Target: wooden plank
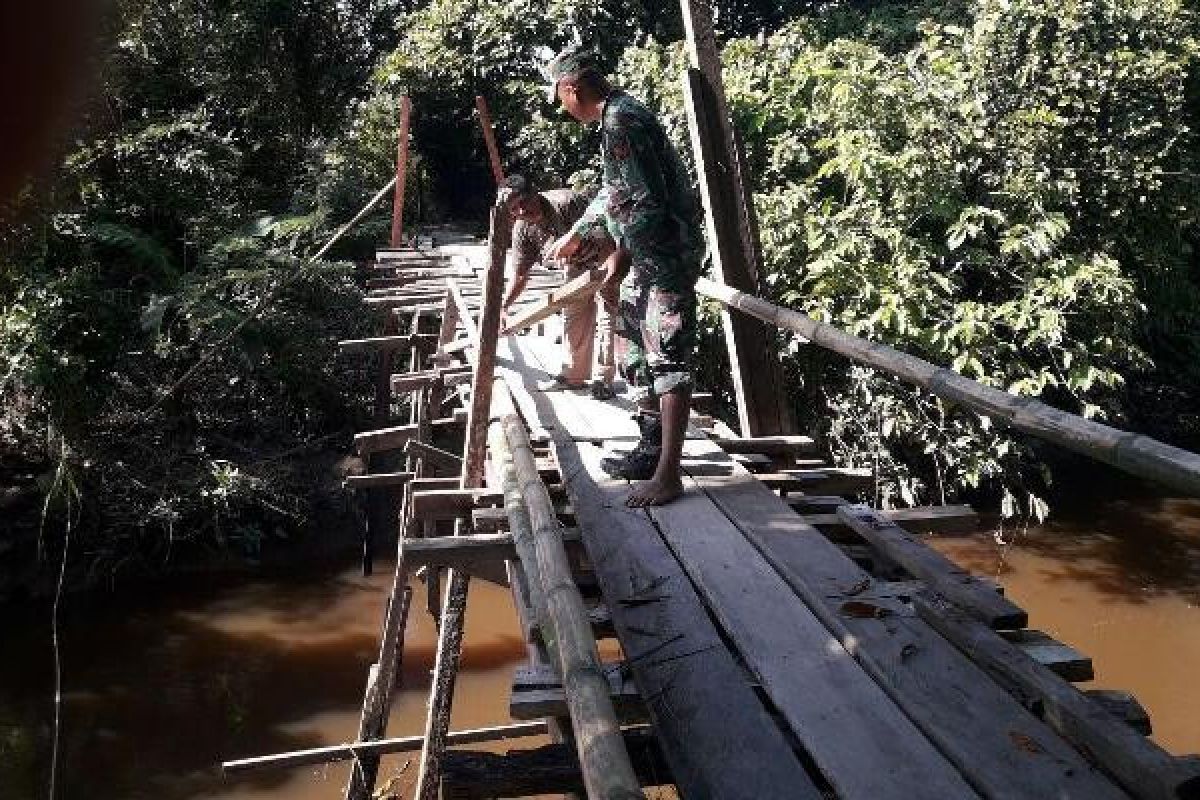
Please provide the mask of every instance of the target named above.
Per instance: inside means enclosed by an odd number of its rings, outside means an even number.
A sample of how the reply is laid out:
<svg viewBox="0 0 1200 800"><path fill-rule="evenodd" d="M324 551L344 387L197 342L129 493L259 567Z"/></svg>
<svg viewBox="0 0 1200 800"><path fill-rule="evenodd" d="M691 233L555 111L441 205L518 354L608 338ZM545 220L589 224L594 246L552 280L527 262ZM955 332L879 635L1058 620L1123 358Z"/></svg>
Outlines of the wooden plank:
<svg viewBox="0 0 1200 800"><path fill-rule="evenodd" d="M461 458L453 454L429 444L416 440L410 440L405 447L406 454L415 455L456 473L461 472L462 466Z"/></svg>
<svg viewBox="0 0 1200 800"><path fill-rule="evenodd" d="M1088 689L1083 691L1084 695L1102 707L1108 713L1123 721L1139 734L1147 736L1151 735L1153 731L1150 718L1146 710L1132 694L1121 690L1109 689Z"/></svg>
<svg viewBox="0 0 1200 800"><path fill-rule="evenodd" d="M693 477L689 482L714 502L923 732L961 771L980 793L991 798L1120 797L1107 780L1095 773L1073 749L1027 712L973 663L912 614L906 601L922 585L877 582L843 556L834 544L791 512L786 505L742 469L731 478ZM940 797L939 792L919 792L913 797ZM1022 749L1022 742L1037 742L1037 750Z"/></svg>
<svg viewBox="0 0 1200 800"><path fill-rule="evenodd" d="M1028 622L1027 613L1002 596L990 591L969 580L970 575L943 555L913 540L906 532L885 516L865 506L853 505L839 508L837 514L848 526L881 552L938 591L957 602L992 628L1003 629L1024 628Z"/></svg>
<svg viewBox="0 0 1200 800"><path fill-rule="evenodd" d="M411 334L375 337L363 339L339 341L338 346L341 353L370 353L400 350L416 346L424 347L436 343L436 336L432 334L418 334Z"/></svg>
<svg viewBox="0 0 1200 800"><path fill-rule="evenodd" d="M684 103L704 208L712 267L719 281L749 292L758 292L761 275L760 250L753 206L749 199L743 161L738 148L724 91L719 52L713 27L712 11L708 0L681 0L690 67L684 78ZM793 425L773 332L758 322L722 311L722 316L742 434L752 436L792 432Z"/></svg>
<svg viewBox="0 0 1200 800"><path fill-rule="evenodd" d="M357 451L362 457L381 451L402 448L407 441L415 436L417 431L417 426L410 424L363 432L355 435L354 442Z"/></svg>
<svg viewBox="0 0 1200 800"><path fill-rule="evenodd" d="M500 335L508 335L529 327L551 316L563 307L577 301L582 297L593 294L597 291L605 273L605 269L597 267L592 269L546 294L541 303L510 318L508 326Z"/></svg>
<svg viewBox="0 0 1200 800"><path fill-rule="evenodd" d="M821 455L820 449L817 444L811 437L802 435L777 435L775 436L738 437L714 437L713 442L728 453L754 453L772 456L814 455Z"/></svg>
<svg viewBox="0 0 1200 800"><path fill-rule="evenodd" d="M980 518L973 508L963 505L918 507L880 512L889 520L913 534L932 533L967 533L979 530ZM804 521L829 535L846 533L853 530L835 513L803 515ZM804 498L790 498L786 500L792 507L803 506Z"/></svg>
<svg viewBox="0 0 1200 800"><path fill-rule="evenodd" d="M473 315L474 310L467 302L458 283L453 279L447 279L446 285L450 295L456 306L460 323L465 332L472 347L478 348L480 343L480 333L476 325Z"/></svg>
<svg viewBox="0 0 1200 800"><path fill-rule="evenodd" d="M1030 658L1049 669L1063 679L1072 682L1081 682L1093 680L1095 676L1092 661L1089 657L1039 630L1024 629L1012 631L1001 631L1000 636L1020 649Z"/></svg>
<svg viewBox="0 0 1200 800"><path fill-rule="evenodd" d="M510 694L509 713L514 720L529 720L567 716L568 710L566 694L554 671L543 665L539 667L522 667L517 669ZM646 706L631 679L627 680L616 666L606 671L610 686L610 700L618 717L623 724L644 723L647 719Z"/></svg>
<svg viewBox="0 0 1200 800"><path fill-rule="evenodd" d="M602 477L598 465L603 452L597 447L560 434L554 437L554 453L565 474L575 476L566 485L579 520L590 562L594 566L633 678L646 702L665 756L682 796L766 800L777 798L816 800L822 796L717 630L694 589L645 515L613 513L627 494L627 484ZM545 396L527 397L521 411L544 427L555 424Z"/></svg>
<svg viewBox="0 0 1200 800"><path fill-rule="evenodd" d="M516 551L511 533L478 533L466 535L417 539L406 543L406 556L413 565L421 566L431 564L442 566L474 565L482 562L512 560L516 558ZM563 529L563 545L570 548L579 546L581 537L577 529Z"/></svg>
<svg viewBox="0 0 1200 800"><path fill-rule="evenodd" d="M412 518L421 520L462 518L468 517L474 508L485 505L497 505L503 502L503 494L493 489L470 489L430 490L412 494Z"/></svg>
<svg viewBox="0 0 1200 800"><path fill-rule="evenodd" d="M354 476L347 476L343 482L343 486L348 489L362 489L391 486L401 486L413 480L415 474L411 472L393 472Z"/></svg>
<svg viewBox="0 0 1200 800"><path fill-rule="evenodd" d="M958 607L949 598L931 593L917 595L912 599L919 615L1011 691L1061 735L1089 756L1096 765L1117 780L1132 796L1141 800L1165 800L1169 798L1200 798L1200 764L1173 756L1113 716L1051 671L1029 658L1020 650Z"/></svg>
<svg viewBox="0 0 1200 800"><path fill-rule="evenodd" d="M668 505L647 509L661 534L698 589L720 625L801 744L839 796L845 800L926 797L948 798L977 796L956 769L944 758L804 603L758 551L704 493L692 491ZM728 478L708 478L718 483Z"/></svg>

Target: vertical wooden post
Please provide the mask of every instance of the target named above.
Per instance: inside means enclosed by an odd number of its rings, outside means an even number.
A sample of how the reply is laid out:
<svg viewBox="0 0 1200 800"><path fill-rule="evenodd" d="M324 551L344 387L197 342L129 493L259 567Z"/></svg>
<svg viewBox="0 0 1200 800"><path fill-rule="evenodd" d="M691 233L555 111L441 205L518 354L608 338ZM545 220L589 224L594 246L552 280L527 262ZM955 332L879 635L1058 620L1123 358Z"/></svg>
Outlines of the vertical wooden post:
<svg viewBox="0 0 1200 800"><path fill-rule="evenodd" d="M500 320L505 259L511 238L511 221L504 206L494 206L491 213L489 240L489 263L483 285L483 304L479 325L479 344L475 358L470 410L468 415L461 484L462 488L477 488L483 485L488 427ZM418 800L436 800L440 781L440 763L449 727L451 704L460 659L469 579L464 571L452 569L448 571L448 586L446 590L418 780L415 796ZM455 527L456 536L463 528L459 522ZM465 325L471 325L470 319L463 319Z"/></svg>
<svg viewBox="0 0 1200 800"><path fill-rule="evenodd" d="M684 79L685 104L705 212L707 232L717 281L753 294L760 294L761 269L757 225L746 184L745 171L724 92L718 46L712 24L712 12L709 0L681 0L690 67ZM722 316L738 408L740 433L745 436L759 436L793 432L794 423L784 390L783 377L776 350L771 343L777 332L761 323L723 310Z"/></svg>
<svg viewBox="0 0 1200 800"><path fill-rule="evenodd" d="M403 213L408 155L408 144L411 109L411 100L406 94L400 100L400 120L397 150L396 181L395 186L394 203L390 243L391 247L401 247L403 239Z"/></svg>
<svg viewBox="0 0 1200 800"><path fill-rule="evenodd" d="M476 104L494 179L498 187L503 182L505 175L502 167L491 118L485 98L481 95L476 97Z"/></svg>

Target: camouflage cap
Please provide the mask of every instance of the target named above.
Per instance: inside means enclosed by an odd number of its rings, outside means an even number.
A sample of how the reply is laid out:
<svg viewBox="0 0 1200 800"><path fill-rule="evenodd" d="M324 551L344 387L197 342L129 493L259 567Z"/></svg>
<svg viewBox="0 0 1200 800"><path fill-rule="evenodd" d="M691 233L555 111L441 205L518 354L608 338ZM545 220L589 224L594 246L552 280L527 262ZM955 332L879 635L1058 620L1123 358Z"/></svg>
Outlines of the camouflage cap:
<svg viewBox="0 0 1200 800"><path fill-rule="evenodd" d="M555 102L557 95L557 84L563 77L580 71L589 67L595 67L594 53L577 44L567 47L552 58L541 70L548 83L547 92L547 99L551 102Z"/></svg>

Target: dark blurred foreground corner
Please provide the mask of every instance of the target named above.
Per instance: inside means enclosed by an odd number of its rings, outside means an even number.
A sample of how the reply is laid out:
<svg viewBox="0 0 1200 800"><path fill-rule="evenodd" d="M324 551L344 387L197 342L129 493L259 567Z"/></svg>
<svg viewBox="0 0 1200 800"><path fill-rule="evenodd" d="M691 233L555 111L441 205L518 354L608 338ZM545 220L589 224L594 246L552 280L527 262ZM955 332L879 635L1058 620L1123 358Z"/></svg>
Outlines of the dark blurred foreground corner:
<svg viewBox="0 0 1200 800"><path fill-rule="evenodd" d="M0 0L0 210L29 179L49 167L62 142L61 136L71 123L70 112L74 101L90 79L91 58L102 0Z"/></svg>

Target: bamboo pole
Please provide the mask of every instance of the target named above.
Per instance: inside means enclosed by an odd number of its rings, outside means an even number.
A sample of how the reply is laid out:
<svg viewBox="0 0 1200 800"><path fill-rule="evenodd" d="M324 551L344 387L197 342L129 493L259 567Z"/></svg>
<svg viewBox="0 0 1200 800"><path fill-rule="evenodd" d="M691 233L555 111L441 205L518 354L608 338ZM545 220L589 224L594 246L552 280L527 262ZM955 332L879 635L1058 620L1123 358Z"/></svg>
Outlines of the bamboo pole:
<svg viewBox="0 0 1200 800"><path fill-rule="evenodd" d="M1106 463L1137 476L1153 480L1194 496L1200 496L1200 455L1168 445L1146 436L1124 431L1059 410L1031 398L1016 396L981 384L948 369L939 367L885 345L856 337L795 311L778 306L725 285L701 278L697 284L697 292L757 318L803 335L813 343L911 382L937 396L994 419L1013 428Z"/></svg>
<svg viewBox="0 0 1200 800"><path fill-rule="evenodd" d="M539 629L562 679L587 796L609 800L643 797L638 779L632 767L611 700L609 681L605 678L582 598L572 575L562 539L562 530L547 489L542 481L524 424L511 408L511 398L509 408L500 421L516 475L519 498L528 513L536 566L536 582L541 583L543 610L535 609L535 616L546 621ZM519 514L509 524L522 524Z"/></svg>
<svg viewBox="0 0 1200 800"><path fill-rule="evenodd" d="M393 214L390 241L391 247L398 247L402 246L403 228L403 209L405 197L408 154L409 127L411 111L411 100L406 94L400 101L400 120L397 150L397 162Z"/></svg>

